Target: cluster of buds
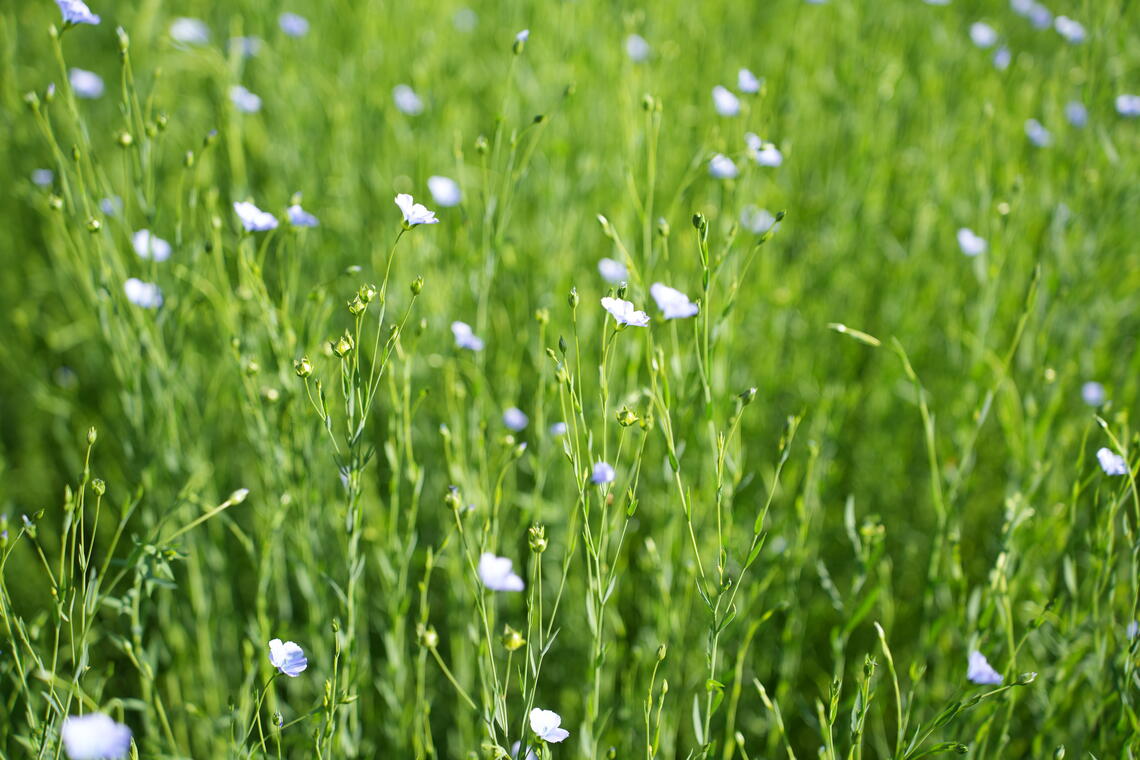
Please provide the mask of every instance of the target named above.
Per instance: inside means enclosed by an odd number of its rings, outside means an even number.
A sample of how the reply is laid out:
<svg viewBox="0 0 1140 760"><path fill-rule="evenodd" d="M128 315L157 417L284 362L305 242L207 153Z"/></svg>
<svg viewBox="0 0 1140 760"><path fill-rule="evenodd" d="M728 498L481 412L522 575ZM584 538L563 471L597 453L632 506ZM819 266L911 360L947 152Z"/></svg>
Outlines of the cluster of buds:
<svg viewBox="0 0 1140 760"><path fill-rule="evenodd" d="M532 552L536 554L541 554L548 548L548 542L545 533L545 528L543 524L535 523L528 530L528 543Z"/></svg>

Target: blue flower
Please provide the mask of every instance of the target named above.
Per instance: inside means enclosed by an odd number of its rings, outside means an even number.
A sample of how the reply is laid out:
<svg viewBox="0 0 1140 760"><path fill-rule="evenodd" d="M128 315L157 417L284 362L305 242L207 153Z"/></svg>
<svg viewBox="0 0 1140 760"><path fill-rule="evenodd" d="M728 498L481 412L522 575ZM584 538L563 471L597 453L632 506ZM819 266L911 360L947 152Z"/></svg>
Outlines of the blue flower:
<svg viewBox="0 0 1140 760"><path fill-rule="evenodd" d="M56 0L58 6L61 12L63 19L66 24L83 24L98 25L100 22L100 16L93 14L85 3L80 0Z"/></svg>
<svg viewBox="0 0 1140 760"><path fill-rule="evenodd" d="M1127 463L1123 457L1107 448L1102 447L1096 453L1098 461L1105 474L1111 476L1119 476L1126 475L1129 471Z"/></svg>
<svg viewBox="0 0 1140 760"><path fill-rule="evenodd" d="M653 284L650 289L650 293L663 313L666 320L692 317L699 313L699 306L695 303L691 302L683 292L658 282Z"/></svg>
<svg viewBox="0 0 1140 760"><path fill-rule="evenodd" d="M131 746L131 729L102 713L91 713L83 716L70 716L65 719L61 727L61 736L68 755L72 760L118 760L127 756Z"/></svg>
<svg viewBox="0 0 1140 760"><path fill-rule="evenodd" d="M280 27L285 34L291 37L297 38L305 36L308 32L310 26L308 20L297 14L289 12L284 12L279 18L279 23Z"/></svg>
<svg viewBox="0 0 1140 760"><path fill-rule="evenodd" d="M105 90L103 79L97 74L87 70L72 67L69 71L69 81L77 97L88 99L95 99L101 97Z"/></svg>
<svg viewBox="0 0 1140 760"><path fill-rule="evenodd" d="M969 652L968 661L967 679L975 683L982 685L996 685L1002 683L1003 678L988 662L984 655L977 651Z"/></svg>
<svg viewBox="0 0 1140 760"><path fill-rule="evenodd" d="M474 335L472 328L466 323L459 321L455 321L451 323L451 329L457 345L460 348L466 349L477 352L483 350L484 346L483 340Z"/></svg>
<svg viewBox="0 0 1140 760"><path fill-rule="evenodd" d="M248 202L235 202L233 206L244 228L250 232L274 230L278 225L278 219L272 214L261 210L253 204Z"/></svg>
<svg viewBox="0 0 1140 760"><path fill-rule="evenodd" d="M307 659L301 647L293 641L283 642L279 639L274 639L269 642L270 653L269 657L271 664L282 673L290 677L298 677L307 667Z"/></svg>
<svg viewBox="0 0 1140 760"><path fill-rule="evenodd" d="M161 289L155 284L142 281L132 277L124 282L124 291L128 301L137 306L148 309L156 309L163 305L163 297Z"/></svg>
<svg viewBox="0 0 1140 760"><path fill-rule="evenodd" d="M516 407L510 407L503 413L503 423L509 429L515 432L523 431L529 423L529 419L526 414Z"/></svg>
<svg viewBox="0 0 1140 760"><path fill-rule="evenodd" d="M299 204L294 204L287 209L287 214L290 224L296 227L314 227L319 226L319 221L315 216L310 213L305 211Z"/></svg>
<svg viewBox="0 0 1140 760"><path fill-rule="evenodd" d="M489 552L485 552L480 555L477 571L481 581L487 588L493 591L507 591L516 592L523 591L525 587L524 580L512 571L513 563L509 558L497 556Z"/></svg>
<svg viewBox="0 0 1140 760"><path fill-rule="evenodd" d="M609 464L603 461L599 461L594 464L591 477L591 481L595 484L604 484L613 482L615 478L615 472L613 467Z"/></svg>
<svg viewBox="0 0 1140 760"><path fill-rule="evenodd" d="M610 297L602 297L601 304L605 309L612 316L619 326L624 325L643 327L648 325L649 317L645 312L637 310L632 302L622 299Z"/></svg>
<svg viewBox="0 0 1140 760"><path fill-rule="evenodd" d="M231 87L229 92L231 100L239 111L246 113L257 113L261 108L262 102L260 97L250 91L242 85L235 85Z"/></svg>

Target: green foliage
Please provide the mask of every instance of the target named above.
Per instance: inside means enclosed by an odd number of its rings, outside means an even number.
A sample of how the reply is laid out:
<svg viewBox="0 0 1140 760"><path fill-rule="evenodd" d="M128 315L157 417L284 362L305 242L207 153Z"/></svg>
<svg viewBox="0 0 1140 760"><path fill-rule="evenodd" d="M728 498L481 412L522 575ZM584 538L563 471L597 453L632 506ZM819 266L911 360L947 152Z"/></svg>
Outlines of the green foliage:
<svg viewBox="0 0 1140 760"><path fill-rule="evenodd" d="M1094 452L1108 447L1136 468L1140 259L1134 241L1140 125L1112 108L1140 63L1137 8L1123 0L1066 4L1090 38L1073 46L996 2L985 12L1014 55L1004 72L967 35L982 4L887 1L654 3L634 12L594 0L512 4L336 2L289 8L310 18L309 34L290 38L264 3L144 2L94 8L103 24L64 28L50 1L0 10L0 140L7 191L0 222L0 757L59 757L63 718L99 710L132 727L138 757L509 758L517 741L543 758L915 758L959 752L979 757L1132 757L1140 748L1140 637L1127 635L1140 603L1140 496L1132 476L1106 476ZM717 115L709 93L747 67L766 79L734 118ZM489 591L479 577L484 551L511 559L525 591ZM302 645L309 667L297 678L278 677L267 656L274 637ZM666 321L648 292L661 281L700 303L697 316ZM168 34L174 15L201 16L213 33L208 45L176 44ZM231 206L247 199L282 220L273 232L244 232ZM527 718L533 707L559 712L568 740L539 743ZM406 227L392 198L406 192L438 213L440 224ZM95 70L107 83L103 98L80 100L66 81L69 67ZM651 316L649 327L618 326L598 301L624 297ZM967 682L967 654L979 650L1005 678L999 687ZM140 228L172 244L168 261L140 258L131 241ZM780 147L783 166L758 166L746 148L749 131ZM123 289L132 276L161 288L161 308L137 307ZM426 188L432 174L458 180L463 202L442 208ZM296 193L321 226L294 229L284 216ZM748 206L768 207L781 221L766 232L740 222ZM402 114L391 93L404 82L422 97L423 113ZM984 255L964 257L955 237L966 226L989 242ZM262 98L259 113L239 112L228 94L239 83ZM602 256L625 264L629 282L607 285L596 268ZM718 152L734 160L740 176L715 180L707 163ZM1025 138L1027 118L1046 124L1054 144L1039 149ZM1090 107L1088 127L1066 123L1064 105L1077 98ZM1086 381L1103 382L1109 400L1095 410L1081 399ZM631 61L624 40L635 32L650 42L648 61ZM455 320L486 343L480 352L456 346ZM227 40L244 35L264 40L251 58ZM502 422L511 406L530 417L521 431ZM593 482L596 462L613 465L613 482Z"/></svg>

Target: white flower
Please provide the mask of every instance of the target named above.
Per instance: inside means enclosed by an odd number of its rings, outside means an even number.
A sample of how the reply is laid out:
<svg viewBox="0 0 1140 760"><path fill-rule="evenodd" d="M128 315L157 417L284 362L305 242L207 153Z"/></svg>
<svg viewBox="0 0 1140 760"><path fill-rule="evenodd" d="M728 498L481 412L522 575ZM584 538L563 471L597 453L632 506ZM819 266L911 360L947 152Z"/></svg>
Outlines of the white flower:
<svg viewBox="0 0 1140 760"><path fill-rule="evenodd" d="M1078 44L1084 42L1087 36L1085 28L1077 21L1062 15L1054 18L1054 27L1059 34L1067 41L1072 44Z"/></svg>
<svg viewBox="0 0 1140 760"><path fill-rule="evenodd" d="M1084 104L1078 101L1071 101L1065 105L1065 115L1070 124L1076 127L1085 127L1088 121L1088 112Z"/></svg>
<svg viewBox="0 0 1140 760"><path fill-rule="evenodd" d="M1048 130L1039 122L1035 119L1030 119L1025 122L1025 127L1026 135L1033 144L1038 147L1046 147L1051 144L1052 138Z"/></svg>
<svg viewBox="0 0 1140 760"><path fill-rule="evenodd" d="M76 95L81 98L94 99L101 97L104 92L104 83L102 78L94 72L78 68L71 68L69 72L69 81Z"/></svg>
<svg viewBox="0 0 1140 760"><path fill-rule="evenodd" d="M977 651L969 652L968 661L967 679L975 683L982 685L993 685L1000 684L1004 678L990 665L984 655Z"/></svg>
<svg viewBox="0 0 1140 760"><path fill-rule="evenodd" d="M298 204L293 204L287 210L287 214L290 224L295 227L306 227L310 228L319 226L319 220L312 214L306 211Z"/></svg>
<svg viewBox="0 0 1140 760"><path fill-rule="evenodd" d="M246 231L266 231L274 229L278 226L278 219L271 213L262 211L252 203L246 202L234 202L233 207Z"/></svg>
<svg viewBox="0 0 1140 760"><path fill-rule="evenodd" d="M156 262L166 261L170 256L172 249L169 243L153 234L148 229L142 229L135 232L132 238L132 244L138 256L145 260L153 258Z"/></svg>
<svg viewBox="0 0 1140 760"><path fill-rule="evenodd" d="M763 141L759 136L751 132L746 132L745 139L749 155L761 166L770 167L777 167L781 165L783 159L782 154L773 143Z"/></svg>
<svg viewBox="0 0 1140 760"><path fill-rule="evenodd" d="M484 346L483 340L474 335L472 329L468 324L461 321L455 321L451 323L451 330L456 341L456 345L460 348L466 349L477 352L483 350Z"/></svg>
<svg viewBox="0 0 1140 760"><path fill-rule="evenodd" d="M142 308L157 309L163 304L162 292L156 284L148 283L132 277L124 283L124 291L127 298L131 303Z"/></svg>
<svg viewBox="0 0 1140 760"><path fill-rule="evenodd" d="M549 434L557 438L563 435L567 432L567 427L566 423L561 421L553 424L549 427Z"/></svg>
<svg viewBox="0 0 1140 760"><path fill-rule="evenodd" d="M58 6L61 12L64 22L68 24L87 24L96 25L100 23L100 17L92 13L86 4L80 0L56 0Z"/></svg>
<svg viewBox="0 0 1140 760"><path fill-rule="evenodd" d="M608 283L616 284L628 279L628 271L626 266L620 262L604 256L598 263L598 270L601 275Z"/></svg>
<svg viewBox="0 0 1140 760"><path fill-rule="evenodd" d="M51 186L54 180L54 173L51 169L41 168L33 170L31 177L32 183L39 187L47 187Z"/></svg>
<svg viewBox="0 0 1140 760"><path fill-rule="evenodd" d="M538 760L537 756L529 746L526 749L525 757L520 757L521 743L520 741L515 741L512 746L511 751L511 760Z"/></svg>
<svg viewBox="0 0 1140 760"><path fill-rule="evenodd" d="M261 108L262 102L260 97L250 91L242 85L235 85L230 88L229 95L236 108L243 113L257 113Z"/></svg>
<svg viewBox="0 0 1140 760"><path fill-rule="evenodd" d="M643 62L649 58L651 48L648 42L641 36L637 34L631 34L626 37L625 44L625 49L628 56L633 62L638 63Z"/></svg>
<svg viewBox="0 0 1140 760"><path fill-rule="evenodd" d="M561 717L553 711L541 709L536 707L529 713L529 718L531 729L540 739L552 743L560 743L570 735L567 730L560 728Z"/></svg>
<svg viewBox="0 0 1140 760"><path fill-rule="evenodd" d="M716 153L709 162L709 172L712 177L719 179L728 179L735 178L738 174L738 170L734 162L728 157L722 154Z"/></svg>
<svg viewBox="0 0 1140 760"><path fill-rule="evenodd" d="M759 152L755 153L755 160L759 165L767 167L777 167L781 165L783 160L782 153L771 143L766 143Z"/></svg>
<svg viewBox="0 0 1140 760"><path fill-rule="evenodd" d="M209 42L210 34L208 26L202 21L196 18L178 17L172 23L170 29L170 36L176 42L188 45L204 45Z"/></svg>
<svg viewBox="0 0 1140 760"><path fill-rule="evenodd" d="M721 85L717 85L712 91L715 109L722 116L730 117L738 114L740 110L740 102L737 96Z"/></svg>
<svg viewBox="0 0 1140 760"><path fill-rule="evenodd" d="M976 234L968 228L962 228L958 230L957 237L959 245L963 253L968 256L976 256L985 253L988 248L987 241Z"/></svg>
<svg viewBox="0 0 1140 760"><path fill-rule="evenodd" d="M652 285L650 289L651 295L663 313L665 319L689 318L696 315L699 311L698 304L691 302L687 296L680 291L658 282Z"/></svg>
<svg viewBox="0 0 1140 760"><path fill-rule="evenodd" d="M427 181L428 188L436 204L442 207L453 207L459 204L462 198L460 187L453 179L443 176L430 176Z"/></svg>
<svg viewBox="0 0 1140 760"><path fill-rule="evenodd" d="M274 639L269 642L269 658L272 665L282 673L290 677L298 677L307 667L307 659L301 647L293 641L283 642L279 639Z"/></svg>
<svg viewBox="0 0 1140 760"><path fill-rule="evenodd" d="M738 73L738 89L743 93L751 94L759 92L763 81L759 79L747 68L741 68Z"/></svg>
<svg viewBox="0 0 1140 760"><path fill-rule="evenodd" d="M515 432L519 432L526 428L529 422L529 419L526 414L516 407L510 407L503 413L503 423L509 429Z"/></svg>
<svg viewBox="0 0 1140 760"><path fill-rule="evenodd" d="M995 52L993 58L993 64L999 71L1003 71L1007 69L1010 64L1012 57L1011 52L1007 46L1000 46Z"/></svg>
<svg viewBox="0 0 1140 760"><path fill-rule="evenodd" d="M516 34L515 38L516 42L525 43L529 38L529 29L523 29Z"/></svg>
<svg viewBox="0 0 1140 760"><path fill-rule="evenodd" d="M746 228L755 234L762 234L768 231L776 222L774 215L765 209L753 205L749 205L744 208L741 213L741 224Z"/></svg>
<svg viewBox="0 0 1140 760"><path fill-rule="evenodd" d="M477 570L481 581L489 589L493 591L509 591L516 592L524 590L525 585L522 579L512 571L513 562L508 558L497 556L489 552L483 552L480 557Z"/></svg>
<svg viewBox="0 0 1140 760"><path fill-rule="evenodd" d="M970 26L969 32L971 39L975 45L981 48L986 48L991 47L998 42L998 34L994 29L984 22L976 22Z"/></svg>
<svg viewBox="0 0 1140 760"><path fill-rule="evenodd" d="M439 222L434 213L421 204L415 203L413 198L410 194L400 193L395 198L395 202L403 214L404 226L408 228L423 224L434 224Z"/></svg>
<svg viewBox="0 0 1140 760"><path fill-rule="evenodd" d="M944 6L949 5L950 0L924 0L925 4L936 6Z"/></svg>
<svg viewBox="0 0 1140 760"><path fill-rule="evenodd" d="M61 735L66 752L71 760L118 760L127 756L131 745L131 731L127 726L116 722L107 715L100 713L92 713L84 716L70 716L65 719L61 727Z"/></svg>
<svg viewBox="0 0 1140 760"><path fill-rule="evenodd" d="M598 461L593 465L591 476L591 482L599 485L613 482L616 474L614 468L606 462L602 461Z"/></svg>
<svg viewBox="0 0 1140 760"><path fill-rule="evenodd" d="M1120 115L1127 117L1133 117L1140 116L1140 95L1130 94L1120 94L1115 99L1115 108Z"/></svg>
<svg viewBox="0 0 1140 760"><path fill-rule="evenodd" d="M307 19L297 14L290 12L285 12L280 15L279 20L279 25L281 29L286 35L296 38L303 37L308 33L310 25Z"/></svg>
<svg viewBox="0 0 1140 760"><path fill-rule="evenodd" d="M1140 631L1140 623L1134 619L1126 628L1126 635L1129 640L1134 639Z"/></svg>
<svg viewBox="0 0 1140 760"><path fill-rule="evenodd" d="M1095 381L1087 381L1082 385L1081 392L1082 400L1088 405L1094 407L1098 407L1104 404L1106 399L1106 394L1104 386L1100 383Z"/></svg>
<svg viewBox="0 0 1140 760"><path fill-rule="evenodd" d="M405 84L400 84L393 88L393 100L398 110L407 115L416 115L422 112L424 108L422 100L411 87Z"/></svg>
<svg viewBox="0 0 1140 760"><path fill-rule="evenodd" d="M1117 476L1126 475L1129 471L1126 460L1123 457L1107 448L1102 447L1096 453L1097 458L1100 465L1105 474L1111 476Z"/></svg>
<svg viewBox="0 0 1140 760"><path fill-rule="evenodd" d="M619 325L625 325L643 327L649 324L649 317L645 312L637 310L632 303L626 300L610 297L602 297L601 304Z"/></svg>

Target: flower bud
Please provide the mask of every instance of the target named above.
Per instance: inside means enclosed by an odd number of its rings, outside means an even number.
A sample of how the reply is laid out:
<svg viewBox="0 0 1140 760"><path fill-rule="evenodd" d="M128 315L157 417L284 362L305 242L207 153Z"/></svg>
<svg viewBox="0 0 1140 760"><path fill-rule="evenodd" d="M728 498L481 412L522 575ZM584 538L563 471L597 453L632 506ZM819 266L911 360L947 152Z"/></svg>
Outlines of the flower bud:
<svg viewBox="0 0 1140 760"><path fill-rule="evenodd" d="M314 367L311 361L307 356L303 356L302 358L294 361L294 370L298 377L302 378L306 378L312 375Z"/></svg>
<svg viewBox="0 0 1140 760"><path fill-rule="evenodd" d="M751 387L738 395L742 405L747 406L753 401L757 392L757 387Z"/></svg>
<svg viewBox="0 0 1140 760"><path fill-rule="evenodd" d="M692 217L692 225L696 230L700 231L707 226L707 221L703 214L697 212Z"/></svg>
<svg viewBox="0 0 1140 760"><path fill-rule="evenodd" d="M543 326L549 323L550 317L549 310L545 308L540 308L535 311L535 319L538 324Z"/></svg>
<svg viewBox="0 0 1140 760"><path fill-rule="evenodd" d="M235 505L244 502L249 493L249 488L241 488L236 490L229 496L228 501Z"/></svg>
<svg viewBox="0 0 1140 760"><path fill-rule="evenodd" d="M580 300L578 293L577 294L576 288L572 287L569 293L568 298L568 304L572 310L576 310L579 304Z"/></svg>
<svg viewBox="0 0 1140 760"><path fill-rule="evenodd" d="M129 50L130 42L129 36L122 26L116 27L116 34L120 53L125 53Z"/></svg>
<svg viewBox="0 0 1140 760"><path fill-rule="evenodd" d="M657 649L656 655L659 662L665 660L667 652L667 648L666 644L662 643Z"/></svg>
<svg viewBox="0 0 1140 760"><path fill-rule="evenodd" d="M48 85L45 89L43 97L43 101L49 104L54 101L56 92L56 86L54 82Z"/></svg>
<svg viewBox="0 0 1140 760"><path fill-rule="evenodd" d="M86 438L88 445L93 445L97 440L98 436L97 429L92 426L87 432Z"/></svg>
<svg viewBox="0 0 1140 760"><path fill-rule="evenodd" d="M338 357L343 358L354 349L354 341L351 334L346 330L344 334L335 341L330 343L331 349Z"/></svg>
<svg viewBox="0 0 1140 760"><path fill-rule="evenodd" d="M53 194L49 195L48 203L50 208L57 211L62 209L63 205L63 200L60 196Z"/></svg>
<svg viewBox="0 0 1140 760"><path fill-rule="evenodd" d="M439 643L439 636L435 629L431 625L425 626L421 624L417 626L417 635L418 641L421 646L430 650L436 648Z"/></svg>
<svg viewBox="0 0 1140 760"><path fill-rule="evenodd" d="M485 155L489 149L488 139L483 135L479 135L475 141L475 149L478 155Z"/></svg>
<svg viewBox="0 0 1140 760"><path fill-rule="evenodd" d="M523 647L527 642L520 632L514 629L509 625L505 625L501 639L501 643L508 652L513 652Z"/></svg>
<svg viewBox="0 0 1140 760"><path fill-rule="evenodd" d="M558 348L560 353L564 356L566 355L568 348L567 344L564 337L560 336L558 342Z"/></svg>
<svg viewBox="0 0 1140 760"><path fill-rule="evenodd" d="M34 91L30 91L25 94L23 99L28 108L34 112L39 110L40 102L39 96Z"/></svg>
<svg viewBox="0 0 1140 760"><path fill-rule="evenodd" d="M94 234L99 232L101 228L102 224L100 220L96 218L92 217L87 221L86 226L89 232Z"/></svg>
<svg viewBox="0 0 1140 760"><path fill-rule="evenodd" d="M528 530L528 543L532 552L536 554L541 554L548 548L548 542L545 535L545 528L543 524L534 523Z"/></svg>
<svg viewBox="0 0 1140 760"><path fill-rule="evenodd" d="M418 296L422 292L424 285L424 278L421 276L417 276L410 285L410 290L413 296Z"/></svg>
<svg viewBox="0 0 1140 760"><path fill-rule="evenodd" d="M664 238L668 238L671 230L668 221L663 217L659 217L657 221L657 232L660 237Z"/></svg>
<svg viewBox="0 0 1140 760"><path fill-rule="evenodd" d="M133 137L129 132L122 130L116 134L116 140L120 147L126 148L131 146L133 143Z"/></svg>
<svg viewBox="0 0 1140 760"><path fill-rule="evenodd" d="M647 112L653 111L654 107L654 97L650 94L647 93L643 95L641 106L643 110Z"/></svg>
<svg viewBox="0 0 1140 760"><path fill-rule="evenodd" d="M365 303L369 303L376 298L378 291L377 287L374 285L362 285L358 291L357 296Z"/></svg>
<svg viewBox="0 0 1140 760"><path fill-rule="evenodd" d="M354 316L358 316L367 309L367 304L357 295L348 303L347 307L349 312Z"/></svg>
<svg viewBox="0 0 1140 760"><path fill-rule="evenodd" d="M616 415L617 420L622 427L629 427L638 421L638 416L631 410L627 407L623 407Z"/></svg>
<svg viewBox="0 0 1140 760"><path fill-rule="evenodd" d="M195 153L191 150L187 150L184 156L183 163L184 168L192 168L195 163Z"/></svg>
<svg viewBox="0 0 1140 760"><path fill-rule="evenodd" d="M105 493L106 487L105 482L101 479L96 478L92 482L92 488L94 492L97 496L101 496Z"/></svg>
<svg viewBox="0 0 1140 760"><path fill-rule="evenodd" d="M444 500L445 504L453 511L459 511L462 505L462 501L460 492L457 486L453 485L449 485Z"/></svg>
<svg viewBox="0 0 1140 760"><path fill-rule="evenodd" d="M168 115L164 113L159 113L155 120L155 125L159 131L164 131L168 125L169 121Z"/></svg>

